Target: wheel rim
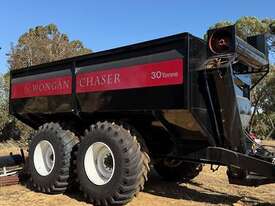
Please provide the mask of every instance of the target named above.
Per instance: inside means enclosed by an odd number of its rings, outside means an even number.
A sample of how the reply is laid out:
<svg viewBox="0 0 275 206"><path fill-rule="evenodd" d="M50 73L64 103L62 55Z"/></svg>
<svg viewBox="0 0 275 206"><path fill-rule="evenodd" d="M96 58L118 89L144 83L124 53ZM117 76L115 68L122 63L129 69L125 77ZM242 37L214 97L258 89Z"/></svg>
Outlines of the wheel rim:
<svg viewBox="0 0 275 206"><path fill-rule="evenodd" d="M52 171L54 167L55 163L55 153L54 149L52 145L49 141L43 140L44 141L40 141L36 146L34 152L33 161L34 159L34 165L36 170L41 176L45 176L49 175Z"/></svg>
<svg viewBox="0 0 275 206"><path fill-rule="evenodd" d="M104 185L108 183L111 180L115 170L115 162L113 153L111 149L105 144L101 142L96 142L91 145L90 145L85 154L84 163L84 165L85 171L88 177L91 182L97 185Z"/></svg>

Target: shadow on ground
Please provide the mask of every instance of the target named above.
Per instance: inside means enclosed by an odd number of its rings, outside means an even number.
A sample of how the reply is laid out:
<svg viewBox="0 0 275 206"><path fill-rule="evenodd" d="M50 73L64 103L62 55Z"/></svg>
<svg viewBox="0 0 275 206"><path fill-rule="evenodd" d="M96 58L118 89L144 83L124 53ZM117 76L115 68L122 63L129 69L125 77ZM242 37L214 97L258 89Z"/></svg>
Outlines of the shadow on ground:
<svg viewBox="0 0 275 206"><path fill-rule="evenodd" d="M176 183L164 181L153 171L145 187L144 192L155 195L169 198L187 200L206 203L217 204L223 204L232 205L235 203L243 203L246 205L269 206L272 204L263 202L257 198L239 195L234 195L225 193L208 188L199 183L192 181L187 184L182 184L180 185ZM198 189L190 188L194 187Z"/></svg>
<svg viewBox="0 0 275 206"><path fill-rule="evenodd" d="M225 193L209 188L203 184L199 183L195 181L192 181L186 184L185 183L180 185L176 183L164 181L158 176L156 172L153 171L151 174L143 192L153 195L169 198L181 200L191 201L203 203L208 204L219 204L232 205L235 203L240 203L236 205L257 206L271 206L271 205L275 206L275 204L266 203L256 198L247 196L240 195L234 195ZM85 202L85 198L83 196L81 192L79 192L78 188L75 184L75 186L69 189L65 194L69 197L77 200L81 202Z"/></svg>

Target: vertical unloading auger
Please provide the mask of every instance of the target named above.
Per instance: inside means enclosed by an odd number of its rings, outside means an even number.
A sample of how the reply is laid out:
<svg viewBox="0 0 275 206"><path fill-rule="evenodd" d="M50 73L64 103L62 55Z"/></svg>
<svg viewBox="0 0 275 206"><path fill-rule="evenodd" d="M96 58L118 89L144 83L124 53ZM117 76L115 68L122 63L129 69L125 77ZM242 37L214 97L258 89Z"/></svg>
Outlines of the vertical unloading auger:
<svg viewBox="0 0 275 206"><path fill-rule="evenodd" d="M216 147L209 147L207 153L207 159L219 162L229 167L228 174L230 182L241 184L261 184L275 181L275 167L274 163L275 155L261 147L256 150L252 150L252 145L256 144L249 136L246 130L246 123L251 111L249 92L254 86L246 82L243 77L251 79L251 75L255 73L263 73L259 80L268 73L269 65L267 55L264 50L260 51L252 45L259 45L259 42L254 43L260 38L254 38L254 42L247 43L235 35L235 26L225 27L225 28L210 30L208 32L208 58L204 66L200 72L203 73L204 84L207 95L206 100L212 112L212 128L215 128L215 143ZM262 180L257 182L254 180Z"/></svg>

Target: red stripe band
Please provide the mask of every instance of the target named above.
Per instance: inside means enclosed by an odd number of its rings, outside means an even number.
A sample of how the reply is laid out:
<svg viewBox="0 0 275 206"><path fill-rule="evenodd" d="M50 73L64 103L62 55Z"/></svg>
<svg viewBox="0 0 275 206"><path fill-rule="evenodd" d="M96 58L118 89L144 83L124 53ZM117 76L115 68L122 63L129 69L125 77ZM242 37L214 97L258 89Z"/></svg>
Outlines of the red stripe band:
<svg viewBox="0 0 275 206"><path fill-rule="evenodd" d="M152 87L168 85L178 85L183 83L183 59L175 59L152 63L137 65L112 69L108 69L100 71L90 71L92 72L79 73L76 78L76 92L79 93L103 91L107 91L125 89L135 88ZM48 79L28 81L21 83L13 83L11 91L11 99L41 96L67 95L72 93L72 76L63 76Z"/></svg>
<svg viewBox="0 0 275 206"><path fill-rule="evenodd" d="M72 92L72 77L70 76L65 76L61 77L58 77L49 79L41 80L28 81L23 83L15 83L12 85L11 94L11 99L22 98L38 96L45 96L62 95L71 94Z"/></svg>
<svg viewBox="0 0 275 206"><path fill-rule="evenodd" d="M79 93L105 91L125 89L135 88L152 87L168 85L177 85L183 83L183 59L174 59L160 62L124 67L117 69L111 69L100 71L95 71L83 73L78 74L76 80L76 92Z"/></svg>

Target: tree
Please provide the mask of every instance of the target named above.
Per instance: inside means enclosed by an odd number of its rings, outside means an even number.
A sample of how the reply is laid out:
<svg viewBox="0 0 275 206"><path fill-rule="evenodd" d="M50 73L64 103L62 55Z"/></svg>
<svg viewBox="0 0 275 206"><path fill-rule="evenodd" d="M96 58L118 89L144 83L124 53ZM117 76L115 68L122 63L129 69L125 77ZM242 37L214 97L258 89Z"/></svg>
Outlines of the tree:
<svg viewBox="0 0 275 206"><path fill-rule="evenodd" d="M67 35L59 31L56 25L51 24L44 26L38 26L34 28L30 28L29 31L20 36L16 45L12 45L10 53L8 55L8 59L9 69L12 70L39 64L53 61L61 59L85 54L93 52L91 50L84 47L81 41L77 40L70 41ZM0 102L0 134L2 128L9 122L15 119L8 115L8 102L9 80L9 72L7 74L0 76L0 93L1 97ZM19 127L22 131L24 138L28 135L30 129L18 121L16 121L16 127Z"/></svg>
<svg viewBox="0 0 275 206"><path fill-rule="evenodd" d="M255 100L253 105L254 105L255 119L252 119L251 124L251 128L256 127L255 131L256 131L264 136L269 137L275 137L275 83L275 69L273 68L265 79L256 87L254 92L252 94L253 99Z"/></svg>
<svg viewBox="0 0 275 206"><path fill-rule="evenodd" d="M7 108L8 102L8 92L7 79L4 78L7 78L3 75L0 75L0 96L1 94L0 103L0 128L4 127L3 126L3 123L8 121L9 119L7 114L8 112L8 106Z"/></svg>
<svg viewBox="0 0 275 206"><path fill-rule="evenodd" d="M44 26L38 26L34 28L30 28L29 31L20 36L16 45L12 45L10 53L8 54L9 58L8 61L10 70L16 69L53 61L65 58L86 54L92 52L91 50L84 47L81 41L77 40L70 41L67 35L59 31L56 25L51 24Z"/></svg>
<svg viewBox="0 0 275 206"><path fill-rule="evenodd" d="M254 109L255 118L251 118L251 128L254 128L254 131L264 137L274 133L275 113L275 72L273 68L266 78L261 81L251 93L252 101L252 106ZM240 17L236 22L226 21L219 22L210 27L210 29L223 27L235 24L236 26L236 31L238 36L245 40L249 36L257 35L262 34L269 32L270 28L269 29L270 24L275 23L275 19L268 18L261 20L255 17ZM275 39L273 35L268 35L268 41L269 51L271 55L271 60L274 64L275 52ZM258 79L257 78L252 79Z"/></svg>

